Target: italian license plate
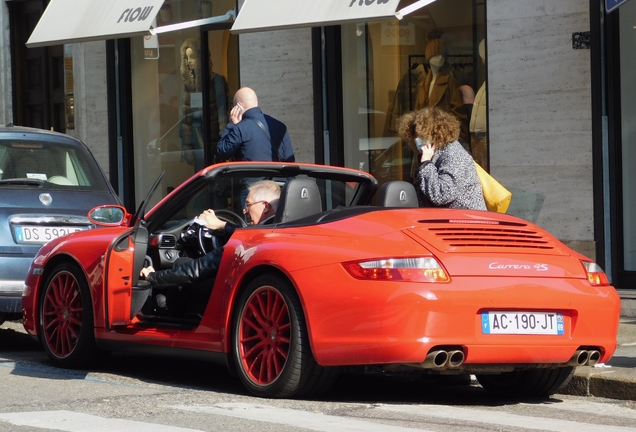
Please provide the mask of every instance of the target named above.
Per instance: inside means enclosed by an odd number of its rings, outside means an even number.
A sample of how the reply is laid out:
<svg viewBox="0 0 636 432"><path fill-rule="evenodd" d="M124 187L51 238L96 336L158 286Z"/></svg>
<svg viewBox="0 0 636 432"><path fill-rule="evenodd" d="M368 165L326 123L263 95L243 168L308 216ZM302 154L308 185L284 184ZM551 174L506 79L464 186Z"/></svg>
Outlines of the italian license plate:
<svg viewBox="0 0 636 432"><path fill-rule="evenodd" d="M15 236L17 243L24 244L44 244L53 239L75 232L87 229L87 227L75 226L15 226L14 229Z"/></svg>
<svg viewBox="0 0 636 432"><path fill-rule="evenodd" d="M564 323L563 314L551 312L502 312L484 312L481 314L482 322L482 332L485 334L516 334L539 335L564 335Z"/></svg>

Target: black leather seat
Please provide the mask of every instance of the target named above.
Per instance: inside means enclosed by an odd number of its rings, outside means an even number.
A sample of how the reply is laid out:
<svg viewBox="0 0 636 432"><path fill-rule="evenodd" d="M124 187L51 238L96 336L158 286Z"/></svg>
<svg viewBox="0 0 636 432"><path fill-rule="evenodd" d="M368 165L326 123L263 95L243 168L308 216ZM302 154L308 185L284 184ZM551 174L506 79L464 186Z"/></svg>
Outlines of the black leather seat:
<svg viewBox="0 0 636 432"><path fill-rule="evenodd" d="M292 179L283 186L275 217L274 223L283 223L300 219L315 214L322 212L322 203L319 188L313 179Z"/></svg>
<svg viewBox="0 0 636 432"><path fill-rule="evenodd" d="M383 184L379 192L378 199L378 205L385 207L418 207L418 203L417 194L414 186L410 183L403 181L390 181L384 184Z"/></svg>

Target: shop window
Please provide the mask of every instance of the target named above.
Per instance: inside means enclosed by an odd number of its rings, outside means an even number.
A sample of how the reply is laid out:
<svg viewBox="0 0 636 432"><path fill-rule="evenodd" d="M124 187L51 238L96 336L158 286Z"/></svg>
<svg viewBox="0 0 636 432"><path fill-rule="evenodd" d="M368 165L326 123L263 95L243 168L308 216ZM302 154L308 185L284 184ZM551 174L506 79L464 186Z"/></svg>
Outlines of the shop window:
<svg viewBox="0 0 636 432"><path fill-rule="evenodd" d="M237 37L229 33L230 23L218 25L218 29L203 32L197 27L164 33L151 37L131 37L131 47L135 189L135 196L138 203L143 198L160 173L166 171L159 190L152 199L158 201L196 172L214 162L214 152L217 142L227 123L232 96L238 88L238 52ZM225 14L235 6L235 0L174 0L165 2L157 18L157 25L162 26Z"/></svg>
<svg viewBox="0 0 636 432"><path fill-rule="evenodd" d="M342 43L345 165L370 172L382 183L396 179L410 181L417 163L415 145L398 139L396 123L400 116L410 111L430 106L436 106L455 114L462 124L461 143L484 168L488 169L488 150L485 87L486 80L485 49L485 2L481 0L445 0L435 2L401 20L343 25L341 35Z"/></svg>

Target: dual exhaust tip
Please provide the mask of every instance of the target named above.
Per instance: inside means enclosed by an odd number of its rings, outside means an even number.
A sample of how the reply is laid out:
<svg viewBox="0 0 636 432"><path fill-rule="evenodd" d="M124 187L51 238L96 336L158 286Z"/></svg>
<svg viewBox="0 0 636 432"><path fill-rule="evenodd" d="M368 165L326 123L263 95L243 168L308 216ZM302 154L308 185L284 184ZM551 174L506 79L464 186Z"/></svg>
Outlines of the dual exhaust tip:
<svg viewBox="0 0 636 432"><path fill-rule="evenodd" d="M573 355L567 364L570 366L593 366L597 364L600 359L600 351L596 349L584 350L586 349L578 349Z"/></svg>
<svg viewBox="0 0 636 432"><path fill-rule="evenodd" d="M455 369L461 367L464 362L465 358L463 351L459 349L447 350L440 349L429 352L424 361L420 366L426 369L434 369L438 370L451 369ZM568 366L595 366L600 359L601 355L600 350L596 349L578 349L572 356L568 362Z"/></svg>
<svg viewBox="0 0 636 432"><path fill-rule="evenodd" d="M422 367L428 369L434 369L438 370L459 368L463 363L465 359L465 356L462 350L455 349L453 350L436 350L429 352L421 366Z"/></svg>

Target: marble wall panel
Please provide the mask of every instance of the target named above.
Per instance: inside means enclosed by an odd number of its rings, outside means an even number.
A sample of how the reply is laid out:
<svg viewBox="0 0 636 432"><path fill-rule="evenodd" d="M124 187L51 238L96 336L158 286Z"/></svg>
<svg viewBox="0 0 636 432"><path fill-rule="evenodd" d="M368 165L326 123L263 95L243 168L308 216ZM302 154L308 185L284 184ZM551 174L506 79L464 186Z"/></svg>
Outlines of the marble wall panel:
<svg viewBox="0 0 636 432"><path fill-rule="evenodd" d="M505 186L510 186L541 195L545 197L537 218L536 224L546 229L560 240L587 241L593 240L593 220L591 216L593 204L592 185L592 166L563 166L551 167L547 166L521 167L507 166L497 168L495 175ZM508 179L518 179L514 183Z"/></svg>
<svg viewBox="0 0 636 432"><path fill-rule="evenodd" d="M284 122L288 127L297 162L314 162L314 126L311 29L293 29L240 35L240 63L241 85L253 88L257 93L261 110Z"/></svg>
<svg viewBox="0 0 636 432"><path fill-rule="evenodd" d="M528 18L552 15L558 16L575 13L587 13L589 10L589 0L487 0L488 16L488 21L506 20L504 19Z"/></svg>
<svg viewBox="0 0 636 432"><path fill-rule="evenodd" d="M10 48L9 15L8 8L5 2L1 2L0 7L0 71L3 71L0 74L0 125L4 125L13 122L12 109L13 111L12 102L11 59Z"/></svg>
<svg viewBox="0 0 636 432"><path fill-rule="evenodd" d="M105 41L73 43L73 65L75 101L75 129L66 131L70 135L75 136L87 144L103 171L109 176L109 155L107 94L106 71L106 46Z"/></svg>
<svg viewBox="0 0 636 432"><path fill-rule="evenodd" d="M488 0L488 83L491 173L505 185L545 196L537 222L561 240L578 244L584 249L593 250L593 218L590 51L572 49L572 32L589 31L589 6L585 0L539 0L517 1Z"/></svg>
<svg viewBox="0 0 636 432"><path fill-rule="evenodd" d="M553 90L577 89L583 87L590 88L590 50L572 48L572 33L589 30L589 15L584 13L558 16L544 16L533 18L520 18L489 22L488 27L488 69L490 90L500 92L513 92L521 89L532 90L538 93Z"/></svg>

